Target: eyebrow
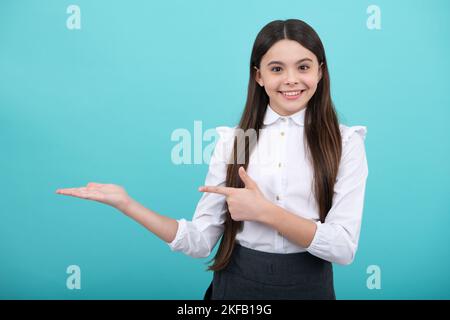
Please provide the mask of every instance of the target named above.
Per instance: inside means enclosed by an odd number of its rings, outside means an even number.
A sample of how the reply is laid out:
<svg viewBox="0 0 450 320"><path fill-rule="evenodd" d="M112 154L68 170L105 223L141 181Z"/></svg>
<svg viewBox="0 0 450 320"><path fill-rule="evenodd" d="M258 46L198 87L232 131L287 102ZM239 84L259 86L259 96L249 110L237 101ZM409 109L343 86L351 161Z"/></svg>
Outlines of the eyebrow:
<svg viewBox="0 0 450 320"><path fill-rule="evenodd" d="M277 64L284 65L284 63L280 61L272 61L268 63L267 66L274 64ZM302 62L305 61L309 60L309 61L313 62L312 59L308 58L304 58L299 60L295 63L297 64Z"/></svg>

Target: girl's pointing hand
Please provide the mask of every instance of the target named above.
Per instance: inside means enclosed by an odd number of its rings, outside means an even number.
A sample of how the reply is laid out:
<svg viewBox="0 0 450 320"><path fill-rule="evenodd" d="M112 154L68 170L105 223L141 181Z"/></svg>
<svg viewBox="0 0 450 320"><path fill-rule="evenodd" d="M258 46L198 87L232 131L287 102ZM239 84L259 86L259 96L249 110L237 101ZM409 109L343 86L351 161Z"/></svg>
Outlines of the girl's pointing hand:
<svg viewBox="0 0 450 320"><path fill-rule="evenodd" d="M124 188L120 186L112 184L103 184L91 182L92 183L88 183L86 187L74 188L57 189L55 193L65 195L96 201L109 205L118 209L123 210L127 206L131 199L128 195Z"/></svg>
<svg viewBox="0 0 450 320"><path fill-rule="evenodd" d="M214 186L201 186L198 191L214 193L225 195L228 206L232 219L236 221L261 221L265 210L267 210L267 206L271 204L264 196L255 182L245 171L244 167L240 167L238 173L245 185L245 188L238 188Z"/></svg>

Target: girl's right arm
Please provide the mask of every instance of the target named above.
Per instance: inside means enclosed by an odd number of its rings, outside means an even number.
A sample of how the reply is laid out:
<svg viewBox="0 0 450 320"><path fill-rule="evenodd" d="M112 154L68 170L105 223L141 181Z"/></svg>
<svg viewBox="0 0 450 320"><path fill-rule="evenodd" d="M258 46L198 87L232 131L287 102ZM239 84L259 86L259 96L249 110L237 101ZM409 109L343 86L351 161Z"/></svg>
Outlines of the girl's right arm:
<svg viewBox="0 0 450 320"><path fill-rule="evenodd" d="M192 257L208 257L223 233L226 216L226 198L222 195L210 193L203 194L196 208L192 221L188 221L184 219L176 220L163 216L146 208L131 198L121 186L110 184L89 183L86 187L62 189L58 189L56 193L97 201L114 207L135 220L167 243L172 251L180 251ZM215 186L226 186L226 181L228 161L233 150L234 132L237 127L222 127L216 128L220 138L215 147L210 160L208 172L204 185Z"/></svg>
<svg viewBox="0 0 450 320"><path fill-rule="evenodd" d="M178 224L177 220L163 216L153 211L146 208L129 196L125 190L125 189L120 186L112 184L88 183L86 187L60 189L56 190L56 194L62 194L99 202L112 206L122 212L142 225L151 232L167 243L171 243L175 238L178 228Z"/></svg>
<svg viewBox="0 0 450 320"><path fill-rule="evenodd" d="M178 226L177 220L161 215L143 206L138 202L131 198L130 199L129 205L122 209L121 211L126 215L138 222L165 242L170 243L174 240L177 232Z"/></svg>

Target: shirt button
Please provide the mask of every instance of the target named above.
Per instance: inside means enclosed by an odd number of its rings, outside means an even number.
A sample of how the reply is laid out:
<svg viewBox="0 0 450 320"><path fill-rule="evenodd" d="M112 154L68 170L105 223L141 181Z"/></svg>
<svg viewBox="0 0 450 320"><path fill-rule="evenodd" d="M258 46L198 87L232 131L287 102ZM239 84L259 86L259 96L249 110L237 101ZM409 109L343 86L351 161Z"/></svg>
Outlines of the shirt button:
<svg viewBox="0 0 450 320"><path fill-rule="evenodd" d="M277 194L276 199L278 202L280 199L280 198Z"/></svg>
<svg viewBox="0 0 450 320"><path fill-rule="evenodd" d="M283 135L284 137L284 131L283 131L280 133L282 137Z"/></svg>
<svg viewBox="0 0 450 320"><path fill-rule="evenodd" d="M283 122L286 121L286 118L281 118L281 119Z"/></svg>
<svg viewBox="0 0 450 320"><path fill-rule="evenodd" d="M281 163L282 162L278 163L278 167L280 168L281 167Z"/></svg>

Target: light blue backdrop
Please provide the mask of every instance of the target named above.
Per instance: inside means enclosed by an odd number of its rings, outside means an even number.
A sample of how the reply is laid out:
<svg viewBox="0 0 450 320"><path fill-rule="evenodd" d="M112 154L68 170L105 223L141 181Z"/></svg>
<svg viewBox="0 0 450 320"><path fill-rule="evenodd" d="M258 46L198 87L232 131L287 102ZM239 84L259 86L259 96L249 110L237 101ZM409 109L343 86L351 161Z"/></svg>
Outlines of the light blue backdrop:
<svg viewBox="0 0 450 320"><path fill-rule="evenodd" d="M172 252L164 242L113 208L98 203L54 194L57 188L82 186L91 181L120 184L136 199L149 208L173 218L191 218L201 194L196 190L204 181L208 165L173 165L170 153L175 144L169 137L176 128L185 128L193 132L194 120L203 120L203 129L236 124L245 103L251 47L258 31L273 19L301 18L315 28L324 43L330 67L332 93L342 124L368 126L366 145L369 167L364 216L359 249L354 263L349 266L335 266L336 294L340 299L413 299L450 298L450 252L449 143L450 1L299 1L209 1L205 0L143 1L29 1L1 0L0 10L0 298L54 299L201 299L213 275L205 271L207 259L196 259ZM81 30L68 30L66 8L73 3L81 8ZM381 290L368 290L366 268L372 264L381 267ZM81 290L68 290L66 267L77 264L81 269ZM381 30L369 30L366 25L368 6L373 4L381 8Z"/></svg>

